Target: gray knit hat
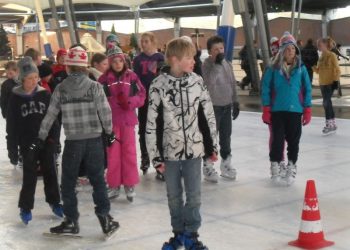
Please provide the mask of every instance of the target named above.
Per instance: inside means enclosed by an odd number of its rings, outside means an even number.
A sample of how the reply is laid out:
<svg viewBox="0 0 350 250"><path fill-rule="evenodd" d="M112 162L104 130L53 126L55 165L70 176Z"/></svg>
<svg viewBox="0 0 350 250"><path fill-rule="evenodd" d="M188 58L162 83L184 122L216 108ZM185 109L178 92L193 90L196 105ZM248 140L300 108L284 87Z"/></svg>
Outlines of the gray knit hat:
<svg viewBox="0 0 350 250"><path fill-rule="evenodd" d="M19 70L19 75L18 79L21 81L28 75L32 73L39 73L37 66L36 66L31 57L27 56L25 56L25 57L18 61L17 65Z"/></svg>

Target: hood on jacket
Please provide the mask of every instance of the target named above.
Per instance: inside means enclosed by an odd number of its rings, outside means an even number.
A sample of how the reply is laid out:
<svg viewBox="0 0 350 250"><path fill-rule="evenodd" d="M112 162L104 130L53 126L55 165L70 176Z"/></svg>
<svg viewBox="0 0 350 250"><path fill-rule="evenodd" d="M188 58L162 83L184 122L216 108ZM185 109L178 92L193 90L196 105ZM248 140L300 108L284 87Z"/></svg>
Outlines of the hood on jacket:
<svg viewBox="0 0 350 250"><path fill-rule="evenodd" d="M80 97L86 93L91 86L90 84L87 84L92 81L85 73L74 73L74 74L67 75L69 76L60 84L60 89L65 92L69 93L70 96L75 97Z"/></svg>

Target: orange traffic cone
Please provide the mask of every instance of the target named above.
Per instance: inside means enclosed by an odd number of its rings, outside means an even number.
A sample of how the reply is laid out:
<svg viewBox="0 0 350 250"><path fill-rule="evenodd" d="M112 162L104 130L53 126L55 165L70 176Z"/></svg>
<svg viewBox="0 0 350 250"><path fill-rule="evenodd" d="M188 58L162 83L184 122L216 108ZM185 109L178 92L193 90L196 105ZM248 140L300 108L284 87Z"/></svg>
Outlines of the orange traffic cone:
<svg viewBox="0 0 350 250"><path fill-rule="evenodd" d="M334 242L325 240L322 228L317 196L314 180L308 180L305 192L305 196L302 215L302 219L300 227L299 236L296 241L292 241L287 244L298 247L306 249L319 249L325 247L330 246L334 244Z"/></svg>

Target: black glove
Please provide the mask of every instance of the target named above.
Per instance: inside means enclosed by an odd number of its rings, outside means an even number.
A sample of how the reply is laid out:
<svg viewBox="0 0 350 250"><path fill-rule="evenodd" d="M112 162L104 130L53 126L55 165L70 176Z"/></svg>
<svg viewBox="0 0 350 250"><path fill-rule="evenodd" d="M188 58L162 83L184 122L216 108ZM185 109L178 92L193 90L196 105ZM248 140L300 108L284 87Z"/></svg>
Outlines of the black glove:
<svg viewBox="0 0 350 250"><path fill-rule="evenodd" d="M216 64L221 64L225 57L224 53L220 53L218 54L217 55L215 61Z"/></svg>
<svg viewBox="0 0 350 250"><path fill-rule="evenodd" d="M107 146L110 147L116 140L118 141L113 131L112 133L108 135L107 133L106 136Z"/></svg>
<svg viewBox="0 0 350 250"><path fill-rule="evenodd" d="M106 97L110 97L111 96L108 84L106 83L102 85L104 86L103 87Z"/></svg>
<svg viewBox="0 0 350 250"><path fill-rule="evenodd" d="M136 81L131 81L130 88L129 96L131 97L136 96L139 91Z"/></svg>
<svg viewBox="0 0 350 250"><path fill-rule="evenodd" d="M232 106L232 117L234 121L239 115L240 111L239 104L238 102L234 102Z"/></svg>
<svg viewBox="0 0 350 250"><path fill-rule="evenodd" d="M32 162L36 160L38 153L44 146L44 141L38 138L36 138L29 147L26 157L26 159L28 162Z"/></svg>

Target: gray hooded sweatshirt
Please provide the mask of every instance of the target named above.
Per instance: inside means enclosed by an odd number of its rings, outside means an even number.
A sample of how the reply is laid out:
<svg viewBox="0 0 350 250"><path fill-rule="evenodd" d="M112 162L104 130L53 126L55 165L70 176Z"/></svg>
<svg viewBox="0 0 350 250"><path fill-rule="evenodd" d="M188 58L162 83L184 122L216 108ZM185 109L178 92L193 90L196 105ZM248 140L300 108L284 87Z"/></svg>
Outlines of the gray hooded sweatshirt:
<svg viewBox="0 0 350 250"><path fill-rule="evenodd" d="M216 64L211 58L207 58L204 62L202 66L202 70L204 83L208 88L211 99L214 106L226 106L238 101L237 100L236 85L236 80L234 75L232 66L229 62L224 59L221 64Z"/></svg>

